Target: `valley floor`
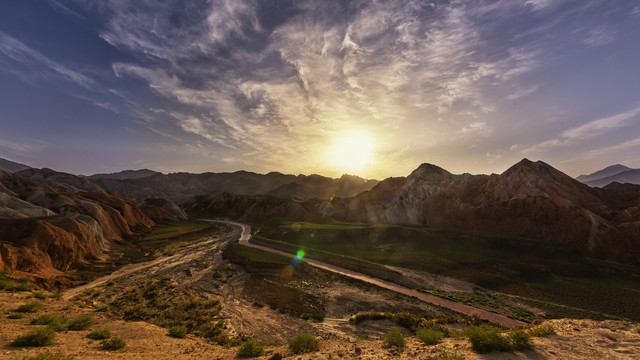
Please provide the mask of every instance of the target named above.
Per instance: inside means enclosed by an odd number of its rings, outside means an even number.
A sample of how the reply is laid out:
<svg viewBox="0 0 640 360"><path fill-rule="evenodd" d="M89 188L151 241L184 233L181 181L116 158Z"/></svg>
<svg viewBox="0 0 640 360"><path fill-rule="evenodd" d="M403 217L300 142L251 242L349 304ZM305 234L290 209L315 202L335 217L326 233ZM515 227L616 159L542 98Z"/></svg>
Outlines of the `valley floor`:
<svg viewBox="0 0 640 360"><path fill-rule="evenodd" d="M131 316L125 321L126 310L135 308L135 302L116 309L123 294L149 294L165 294L165 290L190 291L220 300L222 308L218 316L224 319L227 331L232 335L243 333L266 343L264 359L446 359L442 353L459 355L450 359L640 359L640 334L636 323L609 320L605 321L557 319L544 321L555 329L556 335L531 338L532 350L478 354L472 351L469 341L463 337L444 338L437 345L426 345L405 329L401 329L407 341L404 348L384 349L382 338L387 330L397 325L388 320L364 321L357 325L346 320L352 315L362 311L385 311L419 313L423 316L442 317L452 315L446 310L430 306L414 299L366 284L350 281L303 264L295 265L294 275L282 276L281 260L263 252L256 252L239 244L226 245L239 237L239 231L235 229L231 232L203 237L201 241L185 246L171 255L162 256L149 262L130 265L85 286L70 290L61 298L52 297L36 300L33 291L14 292L0 291L0 359L28 359L44 352L60 353L80 359L237 359L238 347L225 347L191 334L181 339L168 336L167 329ZM32 319L47 314L56 315L71 319L84 315L91 316L96 323L85 330L56 332L53 346L16 348L10 344L17 337L45 325L30 325ZM292 354L286 342L301 330L312 332L320 341L320 351L307 354ZM86 336L96 329L109 329L114 337L122 338L127 345L121 350L109 351L102 346L100 340L90 340ZM326 317L323 321L305 320L294 306L297 301L321 310ZM37 300L44 306L34 312L25 312L22 318L12 317L18 306ZM293 297L286 300L264 297L266 292ZM170 279L171 288L156 288L164 283L162 279ZM463 325L449 324L451 330ZM146 292L153 285L157 292ZM105 304L112 304L112 309L104 308ZM255 305L263 299L267 304Z"/></svg>
<svg viewBox="0 0 640 360"><path fill-rule="evenodd" d="M25 297L30 293L18 293L0 292L0 359L21 359L26 356L35 356L44 352L60 352L81 359L236 359L236 347L227 348L211 344L200 338L190 335L183 339L168 337L166 329L141 321L125 321L110 313L99 313L90 308L79 308L78 304L61 299L48 299L43 301L45 307L34 314L28 314L24 319L8 319L7 315L19 305L30 300ZM446 338L436 345L428 346L407 334L407 345L401 349L383 349L381 340L375 335L366 340L349 339L335 340L321 340L319 352L299 355L291 354L286 345L267 346L266 353L259 359L269 359L276 354L291 359L437 359L443 351L462 355L466 359L639 359L640 355L640 336L635 329L635 325L619 321L603 321L559 319L546 321L556 329L557 335L532 339L533 349L522 352L475 354L465 338ZM71 318L83 315L91 315L97 323L89 329L80 331L69 331L57 333L55 344L41 348L18 348L8 345L17 336L38 327L28 323L39 314L58 314ZM126 340L126 347L119 351L105 351L98 341L87 340L86 335L93 329L109 328L114 335ZM393 325L379 322L370 325L365 322L363 328Z"/></svg>

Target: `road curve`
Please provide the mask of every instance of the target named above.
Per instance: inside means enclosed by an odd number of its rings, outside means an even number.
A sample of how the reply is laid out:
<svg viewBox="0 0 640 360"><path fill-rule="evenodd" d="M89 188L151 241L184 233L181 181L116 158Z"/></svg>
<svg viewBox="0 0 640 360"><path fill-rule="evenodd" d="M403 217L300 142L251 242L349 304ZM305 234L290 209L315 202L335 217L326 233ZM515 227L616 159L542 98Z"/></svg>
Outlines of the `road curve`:
<svg viewBox="0 0 640 360"><path fill-rule="evenodd" d="M371 284L402 294L413 297L425 302L452 310L465 315L470 316L475 314L484 320L504 326L509 327L525 327L526 323L497 314L442 298L392 283L360 273L318 261L309 259L303 260L310 265L318 268L362 281ZM295 255L263 246L249 243L251 235L249 226L241 223L225 220L206 220L209 221L220 222L240 227L242 231L239 241L240 244L269 252L295 258Z"/></svg>

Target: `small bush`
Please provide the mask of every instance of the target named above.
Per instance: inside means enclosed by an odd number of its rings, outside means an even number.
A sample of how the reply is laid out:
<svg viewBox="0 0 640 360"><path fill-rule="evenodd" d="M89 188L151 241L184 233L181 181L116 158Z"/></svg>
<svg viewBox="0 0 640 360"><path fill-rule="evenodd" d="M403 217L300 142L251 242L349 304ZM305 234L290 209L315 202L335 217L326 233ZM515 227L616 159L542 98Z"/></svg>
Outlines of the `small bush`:
<svg viewBox="0 0 640 360"><path fill-rule="evenodd" d="M237 355L240 357L256 357L260 356L264 354L264 346L256 340L250 339L243 343L240 347Z"/></svg>
<svg viewBox="0 0 640 360"><path fill-rule="evenodd" d="M74 331L78 331L87 329L96 323L94 321L90 316L84 315L76 318L68 322L68 329Z"/></svg>
<svg viewBox="0 0 640 360"><path fill-rule="evenodd" d="M31 290L35 289L35 284L30 283L28 282L24 282L26 283L22 283L16 284L12 290L17 291L31 291Z"/></svg>
<svg viewBox="0 0 640 360"><path fill-rule="evenodd" d="M61 318L60 316L48 314L46 315L42 315L35 318L31 319L30 324L33 325L47 325L53 321L57 318Z"/></svg>
<svg viewBox="0 0 640 360"><path fill-rule="evenodd" d="M516 330L511 332L509 336L514 350L525 350L531 348L530 335L522 330Z"/></svg>
<svg viewBox="0 0 640 360"><path fill-rule="evenodd" d="M264 302L260 300L255 300L257 301L254 301L253 305L257 307L260 307L261 308L265 306L265 303Z"/></svg>
<svg viewBox="0 0 640 360"><path fill-rule="evenodd" d="M421 328L417 330L416 335L423 342L428 345L434 345L438 343L441 338L445 337L444 333L438 329L429 327L430 328Z"/></svg>
<svg viewBox="0 0 640 360"><path fill-rule="evenodd" d="M24 360L72 360L75 358L72 356L68 356L61 352L53 353L49 352L45 352L39 354L35 356L25 356L19 359Z"/></svg>
<svg viewBox="0 0 640 360"><path fill-rule="evenodd" d="M15 312L8 315L7 314L7 318L12 319L21 319L25 317L25 314L21 312Z"/></svg>
<svg viewBox="0 0 640 360"><path fill-rule="evenodd" d="M57 299L61 299L62 297L62 293L58 292L56 292L54 293L50 295L49 294L49 298Z"/></svg>
<svg viewBox="0 0 640 360"><path fill-rule="evenodd" d="M465 358L466 357L462 354L458 354L457 351L453 350L452 352L449 352L443 349L440 354L439 358L437 359L442 360L464 360Z"/></svg>
<svg viewBox="0 0 640 360"><path fill-rule="evenodd" d="M67 324L66 323L66 319L62 317L57 317L47 325L47 327L55 332L60 332L68 330Z"/></svg>
<svg viewBox="0 0 640 360"><path fill-rule="evenodd" d="M65 305L65 306L61 308L61 310L66 311L71 309L72 307L72 305Z"/></svg>
<svg viewBox="0 0 640 360"><path fill-rule="evenodd" d="M97 312L108 312L110 309L111 308L107 305L104 305L100 306L93 311Z"/></svg>
<svg viewBox="0 0 640 360"><path fill-rule="evenodd" d="M395 328L391 328L385 335L383 339L383 348L398 347L405 347L405 340L399 329Z"/></svg>
<svg viewBox="0 0 640 360"><path fill-rule="evenodd" d="M534 337L545 337L551 335L555 335L556 333L554 328L549 324L542 324L529 329L529 335L533 336Z"/></svg>
<svg viewBox="0 0 640 360"><path fill-rule="evenodd" d="M293 338L288 341L288 345L291 352L295 354L317 351L319 350L319 342L315 338L315 337L307 332L299 333Z"/></svg>
<svg viewBox="0 0 640 360"><path fill-rule="evenodd" d="M117 338L113 338L102 341L101 344L105 350L118 350L123 348L127 345L123 339L119 338L115 337Z"/></svg>
<svg viewBox="0 0 640 360"><path fill-rule="evenodd" d="M187 329L185 326L177 325L173 326L168 329L168 333L171 337L178 338L185 338L187 333Z"/></svg>
<svg viewBox="0 0 640 360"><path fill-rule="evenodd" d="M40 291L33 293L26 297L29 298L35 298L39 299L44 300L48 298L48 296L42 292L38 292Z"/></svg>
<svg viewBox="0 0 640 360"><path fill-rule="evenodd" d="M86 337L93 340L102 340L111 338L112 335L110 330L108 329L99 329L93 331L89 333Z"/></svg>
<svg viewBox="0 0 640 360"><path fill-rule="evenodd" d="M369 339L369 335L366 333L360 333L359 335L358 333L357 340L367 340Z"/></svg>
<svg viewBox="0 0 640 360"><path fill-rule="evenodd" d="M319 322L322 322L326 316L325 314L321 313L314 313L310 315L311 319L315 320Z"/></svg>
<svg viewBox="0 0 640 360"><path fill-rule="evenodd" d="M19 306L16 310L16 312L24 312L22 313L31 312L35 312L41 309L42 309L43 305L41 302L37 301L32 301Z"/></svg>
<svg viewBox="0 0 640 360"><path fill-rule="evenodd" d="M479 326L473 326L466 330L466 334L471 344L474 351L478 353L486 353L494 351L510 351L512 348L509 339L499 333L499 329L488 325L481 325Z"/></svg>
<svg viewBox="0 0 640 360"><path fill-rule="evenodd" d="M47 325L47 327L55 332L67 331L66 319L63 317L55 315L43 315L38 317L31 320L30 323L32 325Z"/></svg>
<svg viewBox="0 0 640 360"><path fill-rule="evenodd" d="M53 330L45 328L40 328L31 331L24 335L18 337L11 342L11 345L17 347L35 347L51 345L54 343L55 333Z"/></svg>
<svg viewBox="0 0 640 360"><path fill-rule="evenodd" d="M639 326L635 328L635 331L640 334L640 326Z"/></svg>

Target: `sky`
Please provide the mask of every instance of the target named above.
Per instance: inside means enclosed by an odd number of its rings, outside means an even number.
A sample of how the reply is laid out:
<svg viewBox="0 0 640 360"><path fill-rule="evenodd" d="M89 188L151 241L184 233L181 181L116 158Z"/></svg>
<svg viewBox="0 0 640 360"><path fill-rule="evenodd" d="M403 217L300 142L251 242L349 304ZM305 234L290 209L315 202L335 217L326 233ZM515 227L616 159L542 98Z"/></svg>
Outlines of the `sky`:
<svg viewBox="0 0 640 360"><path fill-rule="evenodd" d="M358 1L128 0L24 0L0 2L0 157L38 167L47 167L80 175L144 168L165 172L247 171L318 174L335 177L345 172L369 178L405 176L424 162L435 164L455 173L500 173L523 158L542 160L574 177L618 163L640 169L640 2L629 0Z"/></svg>

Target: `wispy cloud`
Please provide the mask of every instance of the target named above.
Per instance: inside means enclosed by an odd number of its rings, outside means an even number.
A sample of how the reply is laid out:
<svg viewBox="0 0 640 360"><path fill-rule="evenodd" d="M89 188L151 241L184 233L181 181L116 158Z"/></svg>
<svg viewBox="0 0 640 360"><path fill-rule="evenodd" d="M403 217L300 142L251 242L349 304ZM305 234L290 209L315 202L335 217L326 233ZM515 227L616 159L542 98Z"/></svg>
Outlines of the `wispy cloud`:
<svg viewBox="0 0 640 360"><path fill-rule="evenodd" d="M25 65L35 67L27 73L22 72L21 69L13 69L14 72L19 73L29 78L40 78L44 76L55 76L66 80L88 89L93 88L96 84L94 80L57 62L52 60L41 53L10 36L0 32L0 54L9 59L13 60L20 66L24 67Z"/></svg>
<svg viewBox="0 0 640 360"><path fill-rule="evenodd" d="M559 147L566 147L578 143L583 142L607 133L618 128L630 125L629 120L634 118L640 115L640 106L631 110L611 116L592 121L583 125L566 130L562 132L560 137L544 141L522 151L525 153L529 153L541 151L547 151Z"/></svg>
<svg viewBox="0 0 640 360"><path fill-rule="evenodd" d="M609 27L604 25L602 25L590 30L587 37L582 41L586 44L592 46L600 46L605 45L612 42L614 38L615 31Z"/></svg>

